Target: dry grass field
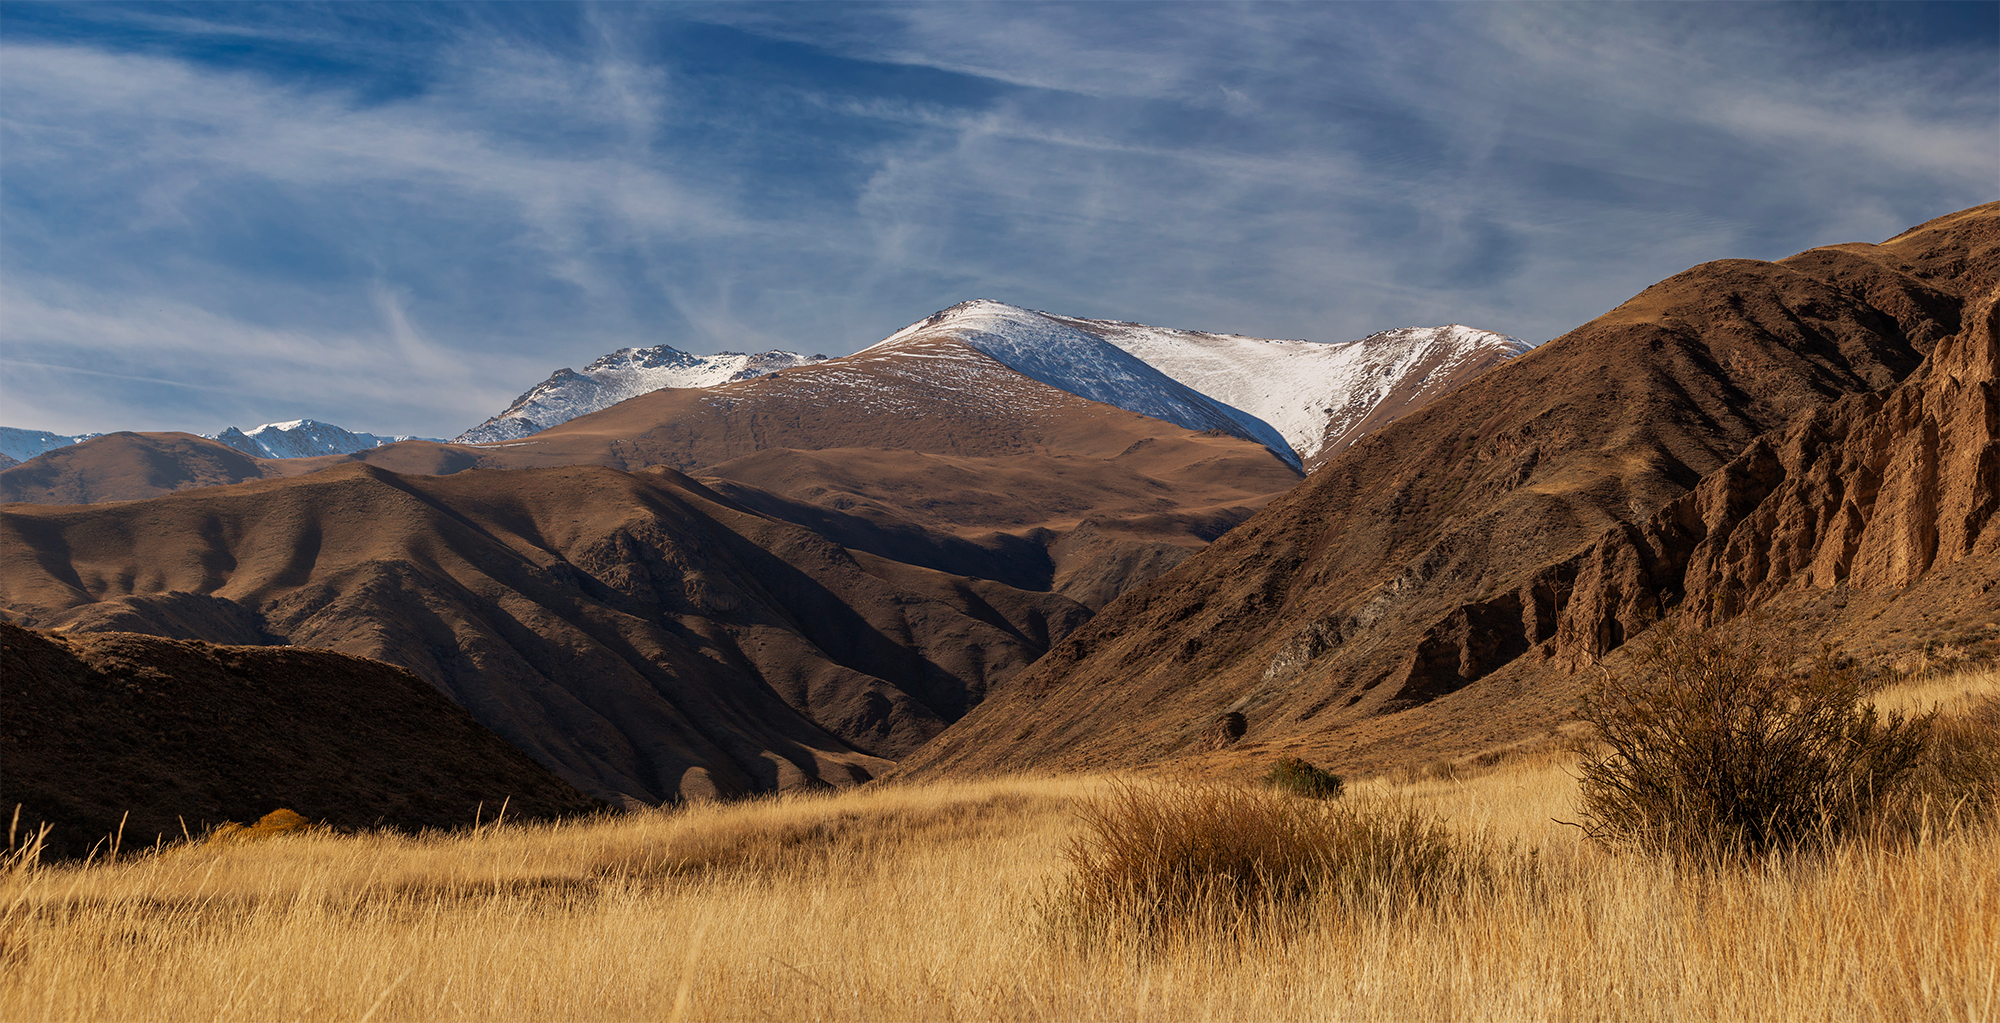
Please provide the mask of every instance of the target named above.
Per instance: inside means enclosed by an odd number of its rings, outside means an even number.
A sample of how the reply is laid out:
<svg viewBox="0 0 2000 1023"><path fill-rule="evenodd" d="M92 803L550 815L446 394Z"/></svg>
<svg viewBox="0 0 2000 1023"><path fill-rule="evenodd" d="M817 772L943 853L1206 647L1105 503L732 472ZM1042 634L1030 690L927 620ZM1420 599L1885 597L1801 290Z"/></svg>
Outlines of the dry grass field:
<svg viewBox="0 0 2000 1023"><path fill-rule="evenodd" d="M1340 807L1433 813L1487 859L1485 879L1445 897L1362 906L1325 899L1270 905L1254 927L1192 927L1153 939L1069 928L1060 904L1083 814L1135 784L1101 777L884 787L537 826L426 836L304 834L148 851L89 866L15 866L0 877L0 1017L10 1020L145 1019L281 1020L582 1019L1615 1019L2000 1019L2000 832L1989 822L1911 843L1857 840L1826 857L1709 873L1683 871L1664 859L1601 850L1555 819L1574 819L1577 789L1566 755L1545 751L1450 777L1352 782ZM1952 709L2000 695L2000 678L1989 671L1883 693L1883 704Z"/></svg>

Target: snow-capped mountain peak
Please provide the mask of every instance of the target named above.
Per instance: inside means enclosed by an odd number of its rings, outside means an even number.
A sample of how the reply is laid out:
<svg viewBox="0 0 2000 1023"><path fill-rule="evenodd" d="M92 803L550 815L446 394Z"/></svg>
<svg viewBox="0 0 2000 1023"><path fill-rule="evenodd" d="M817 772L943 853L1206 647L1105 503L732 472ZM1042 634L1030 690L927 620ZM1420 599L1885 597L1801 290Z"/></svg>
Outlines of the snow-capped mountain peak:
<svg viewBox="0 0 2000 1023"><path fill-rule="evenodd" d="M699 357L662 344L647 348L624 348L599 358L578 371L564 367L514 401L508 408L453 440L458 443L489 443L517 439L660 388L701 388L755 377L788 368L826 360L827 356L775 351L753 354L725 352Z"/></svg>
<svg viewBox="0 0 2000 1023"><path fill-rule="evenodd" d="M258 458L297 458L351 453L414 438L406 435L387 436L353 432L308 418L285 422L265 424L246 431L230 426L217 433L201 435ZM64 436L48 432L0 427L0 451L15 461L25 461L37 455L102 436L98 433Z"/></svg>
<svg viewBox="0 0 2000 1023"><path fill-rule="evenodd" d="M246 431L235 427L228 427L209 438L256 457L281 459L347 454L405 440L418 439L407 435L381 436L370 433L355 433L338 426L309 419L300 419L278 423L265 424Z"/></svg>
<svg viewBox="0 0 2000 1023"><path fill-rule="evenodd" d="M1530 346L1513 338L1456 325L1388 331L1345 345L1269 339L1064 316L977 298L935 313L834 364L860 364L894 356L951 377L954 359L928 342L945 339L1033 380L1093 401L1108 404L1198 431L1217 430L1262 443L1293 466L1309 469L1358 438ZM664 346L620 349L577 370L563 368L518 398L509 408L455 439L462 444L512 441L661 388L712 388L828 359L783 351L697 356ZM847 376L829 369L813 379L826 386Z"/></svg>
<svg viewBox="0 0 2000 1023"><path fill-rule="evenodd" d="M1302 463L1289 442L1262 419L1189 386L1089 329L1084 321L1037 312L991 300L981 299L958 304L899 331L870 349L889 347L926 335L952 337L1023 375L1079 396L1180 425L1191 430L1220 430L1260 442L1296 466Z"/></svg>
<svg viewBox="0 0 2000 1023"><path fill-rule="evenodd" d="M981 299L961 303L902 329L874 347L879 348L932 332L954 336L1023 374L1080 395L1197 429L1213 428L1216 408L1240 429L1229 430L1262 441L1293 462L1311 467L1360 437L1531 346L1517 338L1458 325L1393 329L1348 344L1284 340L1155 327L1129 322L1068 317ZM1170 394L1160 387L1159 376L1181 386Z"/></svg>

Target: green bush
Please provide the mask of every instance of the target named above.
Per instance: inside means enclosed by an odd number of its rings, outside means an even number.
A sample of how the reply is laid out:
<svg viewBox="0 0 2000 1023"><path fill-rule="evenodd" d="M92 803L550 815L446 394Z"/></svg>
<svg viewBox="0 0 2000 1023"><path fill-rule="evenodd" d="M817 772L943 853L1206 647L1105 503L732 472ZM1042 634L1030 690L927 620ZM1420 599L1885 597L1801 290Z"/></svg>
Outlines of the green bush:
<svg viewBox="0 0 2000 1023"><path fill-rule="evenodd" d="M1664 625L1654 628L1632 670L1603 677L1586 699L1583 716L1597 728L1602 748L1582 763L1583 829L1598 840L1707 859L1737 859L1837 841L1859 830L1896 802L1903 784L1924 755L1932 718L1881 717L1863 699L1868 687L1858 673L1827 651L1804 673L1787 672L1758 645L1736 642L1717 632L1695 632Z"/></svg>
<svg viewBox="0 0 2000 1023"><path fill-rule="evenodd" d="M1083 830L1068 850L1071 871L1045 907L1045 919L1057 932L1095 942L1122 937L1153 941L1197 933L1240 933L1277 916L1318 908L1342 911L1380 911L1449 896L1485 879L1488 870L1484 846L1460 841L1439 821L1402 804L1367 806L1295 799L1272 791L1214 785L1175 787L1129 785L1081 807Z"/></svg>
<svg viewBox="0 0 2000 1023"><path fill-rule="evenodd" d="M1343 793L1344 783L1340 776L1323 770L1300 758L1288 757L1275 762L1264 777L1265 784L1275 789L1311 798L1324 799L1338 798Z"/></svg>

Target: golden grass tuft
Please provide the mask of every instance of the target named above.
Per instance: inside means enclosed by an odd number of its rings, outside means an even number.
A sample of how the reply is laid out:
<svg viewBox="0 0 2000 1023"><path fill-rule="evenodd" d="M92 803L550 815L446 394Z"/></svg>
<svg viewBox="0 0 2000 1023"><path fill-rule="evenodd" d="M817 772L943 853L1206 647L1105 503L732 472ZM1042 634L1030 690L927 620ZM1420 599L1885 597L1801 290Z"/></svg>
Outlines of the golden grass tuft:
<svg viewBox="0 0 2000 1023"><path fill-rule="evenodd" d="M1044 922L1055 939L1088 945L1240 940L1251 934L1298 930L1315 913L1398 912L1421 903L1466 897L1493 880L1493 858L1482 839L1456 836L1443 822L1402 800L1341 804L1279 791L1221 785L1117 784L1105 795L1082 802L1078 815L1082 829L1067 847L1068 875L1043 909Z"/></svg>
<svg viewBox="0 0 2000 1023"><path fill-rule="evenodd" d="M1052 940L1042 912L1075 876L1069 848L1090 833L1082 807L1111 805L1136 784L1103 777L901 786L415 837L302 831L269 842L184 845L87 867L19 864L0 874L0 1019L814 1019L821 1020L1536 1019L2000 1019L2000 832L1990 820L1913 842L1850 841L1811 861L1775 856L1742 871L1688 872L1668 859L1603 850L1551 818L1574 819L1578 794L1572 763L1537 755L1457 779L1355 780L1340 804L1291 800L1312 807L1402 806L1448 829L1454 841L1512 845L1535 869L1500 869L1470 894L1408 901L1393 912L1315 911L1311 900L1288 904L1281 926L1187 929L1182 941Z"/></svg>

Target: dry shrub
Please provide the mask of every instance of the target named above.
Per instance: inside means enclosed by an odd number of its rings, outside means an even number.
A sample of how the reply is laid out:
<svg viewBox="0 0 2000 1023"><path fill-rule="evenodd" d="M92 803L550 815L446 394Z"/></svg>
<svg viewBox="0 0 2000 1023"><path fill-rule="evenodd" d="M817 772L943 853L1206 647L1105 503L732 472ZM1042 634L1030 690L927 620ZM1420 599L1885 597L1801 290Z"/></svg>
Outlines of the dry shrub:
<svg viewBox="0 0 2000 1023"><path fill-rule="evenodd" d="M1595 839L1707 861L1734 861L1778 851L1824 846L1859 832L1904 796L1932 732L1932 716L1879 715L1863 698L1869 686L1853 667L1825 650L1804 673L1787 672L1764 648L1717 633L1685 630L1667 624L1655 628L1631 671L1604 676L1586 699L1583 717L1596 726L1602 749L1581 762L1583 829Z"/></svg>
<svg viewBox="0 0 2000 1023"><path fill-rule="evenodd" d="M1888 834L1912 838L1920 837L1939 827L1954 827L1990 818L2000 809L2000 698L1989 697L1962 712L1937 715L1931 720L1925 745L1903 788L1903 796L1883 809L1880 827Z"/></svg>
<svg viewBox="0 0 2000 1023"><path fill-rule="evenodd" d="M1300 758L1287 756L1274 763L1264 777L1265 784L1272 788L1308 798L1325 799L1337 798L1343 793L1344 781L1340 776L1324 770Z"/></svg>
<svg viewBox="0 0 2000 1023"><path fill-rule="evenodd" d="M1278 792L1217 785L1159 786L1120 784L1106 796L1080 804L1082 830L1066 850L1071 871L1044 907L1044 920L1055 934L1096 940L1125 937L1143 941L1248 933L1271 921L1298 923L1310 910L1387 911L1460 894L1491 879L1484 843L1461 841L1442 822L1406 804L1356 804L1300 799Z"/></svg>

